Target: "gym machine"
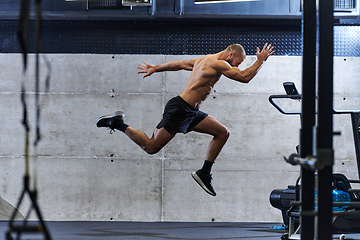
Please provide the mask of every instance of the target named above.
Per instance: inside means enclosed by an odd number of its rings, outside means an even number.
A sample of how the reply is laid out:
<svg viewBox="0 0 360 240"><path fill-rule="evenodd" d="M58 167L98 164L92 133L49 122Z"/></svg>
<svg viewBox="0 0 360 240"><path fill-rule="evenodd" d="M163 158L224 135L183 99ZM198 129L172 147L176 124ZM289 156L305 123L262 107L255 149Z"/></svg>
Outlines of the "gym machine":
<svg viewBox="0 0 360 240"><path fill-rule="evenodd" d="M340 173L332 173L332 182L333 220L332 225L333 229L333 233L360 233L360 190L353 189L351 183L360 183L360 180L349 180L346 176ZM270 197L270 202L272 206L282 211L283 222L285 227L289 232L283 235L281 239L300 239L299 233L301 226L299 219L301 214L300 203L300 197L301 179L299 177L294 185L289 185L287 189L276 189L271 192ZM283 95L271 95L268 100L280 113L287 115L301 115L301 111L284 111L273 99L289 99L301 101L302 97L298 92L293 82L285 82L283 85L287 94ZM354 142L359 178L360 179L360 110L339 111L333 110L333 114L349 114L351 117ZM323 168L323 164L317 159L316 154L305 158L299 157L299 146L296 146L297 153L291 154L289 158L284 157L285 161L293 165L300 165L310 171L314 172ZM317 198L316 188L314 188L314 201L316 204ZM315 203L313 213L315 214L317 210ZM345 239L345 235L341 235L340 239Z"/></svg>
<svg viewBox="0 0 360 240"><path fill-rule="evenodd" d="M302 0L302 30L303 34L302 65L301 123L299 147L298 154L286 159L293 164L299 164L300 168L300 178L299 201L296 201L290 205L299 208L299 222L301 229L300 235L295 236L295 231L290 230L288 238L292 239L313 240L314 236L318 240L331 240L333 233L333 216L339 215L333 211L334 204L333 199L334 182L333 167L334 158L333 141L334 132L333 129L333 114L335 114L333 107L333 66L334 18L333 14L334 8L334 4L333 0L324 1L308 0ZM355 201L348 203L341 203L354 208L360 207ZM359 115L354 113L352 116L359 118ZM348 214L357 214L359 211L355 211ZM317 201L316 208L314 202L315 196ZM345 114L345 112L338 112L338 114ZM340 213L343 215L348 213Z"/></svg>

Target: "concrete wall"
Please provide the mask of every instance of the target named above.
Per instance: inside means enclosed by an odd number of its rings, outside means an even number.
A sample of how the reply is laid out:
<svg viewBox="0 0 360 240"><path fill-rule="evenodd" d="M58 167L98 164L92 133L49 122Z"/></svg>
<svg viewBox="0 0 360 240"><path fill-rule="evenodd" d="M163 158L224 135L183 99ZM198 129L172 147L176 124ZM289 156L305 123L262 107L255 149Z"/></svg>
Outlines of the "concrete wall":
<svg viewBox="0 0 360 240"><path fill-rule="evenodd" d="M269 202L269 193L276 188L284 188L294 183L299 174L299 168L285 163L282 157L293 153L298 142L299 116L283 116L267 102L270 94L284 94L282 82L293 81L301 91L301 57L271 56L258 75L247 85L223 78L217 83L213 92L200 108L226 125L231 132L231 136L213 167L213 185L218 195L213 197L205 193L192 179L190 173L202 167L210 136L195 133L179 134L159 153L149 156L120 132L113 133L95 126L98 117L119 110L126 112L126 123L150 135L160 119L167 100L181 92L189 75L187 71L158 73L144 79L137 72L137 65L144 60L154 65L170 60L193 58L197 56L123 55L94 55L48 54L47 58L51 64L51 93L46 97L42 95L43 109L41 123L42 139L37 150L39 158L31 158L31 177L37 176L39 196L38 202L46 220L119 220L142 221L281 221L280 211L273 208ZM29 111L32 130L34 130L34 56L30 56L28 74L22 76L22 58L20 54L0 54L0 109L2 125L0 137L0 211L0 219L8 219L9 208L17 203L22 187L22 177L24 173L24 130L21 124L22 110L20 99L20 85L22 78L27 81ZM335 58L335 105L337 109L359 109L360 58ZM349 116L336 116L334 130L340 130L343 134L335 139L336 169L351 178L357 178L355 156ZM280 104L288 110L299 110L301 106L298 101L284 100ZM248 67L257 59L253 56L248 56L241 69ZM24 201L19 210L22 215L27 213L30 201ZM48 72L41 57L41 82ZM31 133L31 154L33 154L34 131Z"/></svg>

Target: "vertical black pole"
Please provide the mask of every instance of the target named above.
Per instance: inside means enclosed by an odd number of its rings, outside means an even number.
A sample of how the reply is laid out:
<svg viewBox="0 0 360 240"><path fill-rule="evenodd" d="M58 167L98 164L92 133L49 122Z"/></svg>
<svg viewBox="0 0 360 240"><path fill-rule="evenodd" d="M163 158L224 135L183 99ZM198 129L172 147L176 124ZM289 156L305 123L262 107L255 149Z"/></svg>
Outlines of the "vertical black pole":
<svg viewBox="0 0 360 240"><path fill-rule="evenodd" d="M315 103L315 98L316 92L315 88L316 84L316 49L317 37L316 39L317 29L316 0L304 0L303 3L303 76L302 83L302 127L300 135L300 156L304 158L313 154L313 126L315 126ZM314 189L315 183L314 176L314 172L308 170L302 167L301 170L301 194L302 210L303 212L314 210ZM301 227L301 240L313 240L314 236L314 216L306 216L302 215L300 219Z"/></svg>
<svg viewBox="0 0 360 240"><path fill-rule="evenodd" d="M323 170L318 171L318 186L317 184L318 194L317 239L324 240L332 239L332 176L333 154L333 69L333 0L319 0L319 73L318 94L319 98L318 103L318 121L317 144L317 154L320 161L322 161L325 166Z"/></svg>

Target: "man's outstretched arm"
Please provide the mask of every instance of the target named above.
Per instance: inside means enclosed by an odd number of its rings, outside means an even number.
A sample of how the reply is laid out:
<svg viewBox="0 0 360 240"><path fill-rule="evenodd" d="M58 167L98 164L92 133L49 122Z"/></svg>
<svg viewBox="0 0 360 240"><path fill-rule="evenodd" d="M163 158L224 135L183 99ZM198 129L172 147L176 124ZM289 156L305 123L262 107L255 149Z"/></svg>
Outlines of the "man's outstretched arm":
<svg viewBox="0 0 360 240"><path fill-rule="evenodd" d="M143 73L147 73L142 77L144 78L149 76L156 72L170 71L174 71L185 70L192 71L194 64L197 59L188 59L190 60L177 61L173 61L164 63L154 66L143 61L145 63L143 64L139 64L138 69L140 69L143 71L139 71L138 74Z"/></svg>
<svg viewBox="0 0 360 240"><path fill-rule="evenodd" d="M270 45L266 44L265 44L261 52L259 48L257 48L257 61L250 67L244 70L240 70L239 68L235 67L231 67L228 63L224 61L222 62L218 62L218 67L216 70L220 72L227 77L234 80L245 83L251 82L249 81L254 78L261 68L262 64L266 61L268 57L274 53L273 49L275 48Z"/></svg>

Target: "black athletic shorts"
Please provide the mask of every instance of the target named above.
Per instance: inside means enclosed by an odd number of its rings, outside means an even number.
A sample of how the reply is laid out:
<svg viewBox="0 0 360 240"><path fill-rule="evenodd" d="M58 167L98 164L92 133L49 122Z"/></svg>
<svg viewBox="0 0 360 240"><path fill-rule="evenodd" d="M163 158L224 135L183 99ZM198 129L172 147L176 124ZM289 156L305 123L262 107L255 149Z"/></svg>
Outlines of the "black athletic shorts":
<svg viewBox="0 0 360 240"><path fill-rule="evenodd" d="M163 118L156 128L159 129L163 127L170 133L174 134L182 132L184 134L189 132L208 115L200 110L195 108L189 104L179 96L178 96L169 100L164 109Z"/></svg>

